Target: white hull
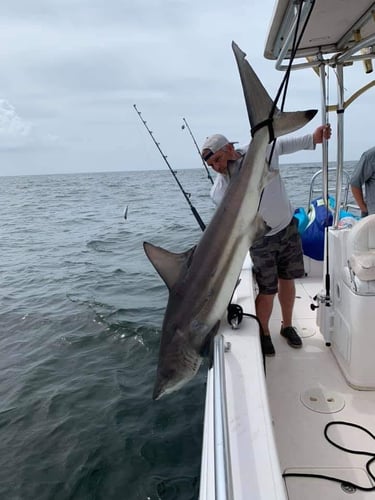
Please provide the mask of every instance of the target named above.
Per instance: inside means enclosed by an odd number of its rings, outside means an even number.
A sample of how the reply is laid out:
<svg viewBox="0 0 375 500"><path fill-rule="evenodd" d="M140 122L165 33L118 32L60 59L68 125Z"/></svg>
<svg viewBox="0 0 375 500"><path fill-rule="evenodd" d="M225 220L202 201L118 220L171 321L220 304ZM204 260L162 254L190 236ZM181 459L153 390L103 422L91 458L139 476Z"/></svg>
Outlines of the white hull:
<svg viewBox="0 0 375 500"><path fill-rule="evenodd" d="M249 491L254 492L256 498L267 500L284 499L283 487L278 458L275 446L264 375L262 356L260 348L258 325L255 320L244 318L240 328L234 331L224 323L220 331L224 336L224 341L231 344L230 349L225 355L225 370L231 466L233 485L236 492L236 499L249 499ZM208 374L201 476L200 499L218 499L215 491L214 434L213 369ZM245 312L255 314L251 268L247 265L241 273L241 282L237 289L235 302L243 307Z"/></svg>

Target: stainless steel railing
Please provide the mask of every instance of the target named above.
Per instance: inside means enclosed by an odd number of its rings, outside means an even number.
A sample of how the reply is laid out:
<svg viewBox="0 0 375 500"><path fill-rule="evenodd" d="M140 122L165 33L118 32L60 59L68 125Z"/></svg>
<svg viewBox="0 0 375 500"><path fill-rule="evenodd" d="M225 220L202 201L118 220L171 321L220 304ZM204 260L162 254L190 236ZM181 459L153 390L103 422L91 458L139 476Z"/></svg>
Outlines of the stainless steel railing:
<svg viewBox="0 0 375 500"><path fill-rule="evenodd" d="M214 434L215 476L215 500L233 500L233 489L231 465L229 441L227 403L225 385L225 373L224 354L225 350L224 343L224 338L222 334L216 334L214 341Z"/></svg>
<svg viewBox="0 0 375 500"><path fill-rule="evenodd" d="M316 183L323 174L323 168L315 173L312 177L310 184L309 197L308 199L307 210L309 209L311 202L313 198L316 194L321 194L323 189L322 185L323 183L322 181L317 189L315 186ZM350 182L350 177L349 173L345 170L343 170L343 179L341 183L341 193L342 191L340 207L347 209L348 203L349 188ZM335 195L336 200L336 192L335 187L328 186L328 190L327 195L331 194ZM336 168L329 167L328 170L328 174L336 173Z"/></svg>

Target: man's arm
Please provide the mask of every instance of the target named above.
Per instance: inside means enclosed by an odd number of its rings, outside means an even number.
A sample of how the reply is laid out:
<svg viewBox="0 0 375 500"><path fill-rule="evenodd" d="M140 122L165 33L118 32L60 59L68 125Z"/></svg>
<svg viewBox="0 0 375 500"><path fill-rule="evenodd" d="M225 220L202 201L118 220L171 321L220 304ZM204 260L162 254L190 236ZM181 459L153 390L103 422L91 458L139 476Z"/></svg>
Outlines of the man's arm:
<svg viewBox="0 0 375 500"><path fill-rule="evenodd" d="M331 128L330 124L325 124L327 125L322 125L316 128L312 134L308 134L304 136L294 136L282 138L278 139L276 147L277 149L277 154L280 155L290 154L298 151L305 150L311 150L315 149L316 144L321 144L323 141L323 139L330 139L331 135Z"/></svg>
<svg viewBox="0 0 375 500"><path fill-rule="evenodd" d="M366 203L364 199L363 194L362 188L356 187L358 186L351 185L351 189L353 196L361 211L361 213L362 217L368 214L368 211Z"/></svg>
<svg viewBox="0 0 375 500"><path fill-rule="evenodd" d="M361 211L361 217L368 215L368 210L366 202L364 198L363 190L363 186L371 175L371 165L368 160L367 152L363 153L352 174L350 181L350 185L353 196Z"/></svg>

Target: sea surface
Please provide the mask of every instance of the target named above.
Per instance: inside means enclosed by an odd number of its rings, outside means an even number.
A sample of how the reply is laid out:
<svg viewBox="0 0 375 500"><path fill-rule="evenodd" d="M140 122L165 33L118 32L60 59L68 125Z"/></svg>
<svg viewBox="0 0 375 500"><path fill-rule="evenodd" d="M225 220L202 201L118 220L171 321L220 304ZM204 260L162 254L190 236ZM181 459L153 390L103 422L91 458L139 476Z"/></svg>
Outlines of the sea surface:
<svg viewBox="0 0 375 500"><path fill-rule="evenodd" d="M170 171L156 171L0 177L1 237L0 292L0 500L194 500L198 499L207 364L203 364L197 376L178 392L154 402L151 397L154 382L161 328L167 297L166 287L144 254L142 243L148 241L177 252L186 250L198 241L202 233ZM178 178L204 222L208 223L214 211L208 193L211 185L203 168L176 172ZM318 164L282 166L288 192L295 206L307 206L310 180Z"/></svg>

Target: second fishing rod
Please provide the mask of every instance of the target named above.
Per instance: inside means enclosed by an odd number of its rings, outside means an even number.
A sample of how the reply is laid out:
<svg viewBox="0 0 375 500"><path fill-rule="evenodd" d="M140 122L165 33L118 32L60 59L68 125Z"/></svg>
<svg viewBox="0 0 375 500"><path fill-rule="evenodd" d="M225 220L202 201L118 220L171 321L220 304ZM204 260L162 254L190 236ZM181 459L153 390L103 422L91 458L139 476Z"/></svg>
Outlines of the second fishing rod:
<svg viewBox="0 0 375 500"><path fill-rule="evenodd" d="M204 231L206 227L198 212L191 202L190 199L190 194L185 191L177 176L175 171L172 168L161 148L159 143L156 140L152 132L147 125L147 122L143 118L140 111L137 108L135 103L133 106L139 117L152 139L158 150L163 158L174 178L185 198L192 212L202 231Z"/></svg>
<svg viewBox="0 0 375 500"><path fill-rule="evenodd" d="M210 180L211 184L215 184L214 183L213 179L207 167L206 163L203 159L200 152L199 147L187 121L184 117L183 120L184 124L180 127L183 131L186 127L190 135L197 150L199 156L202 162L202 164L206 171L208 179Z"/></svg>

